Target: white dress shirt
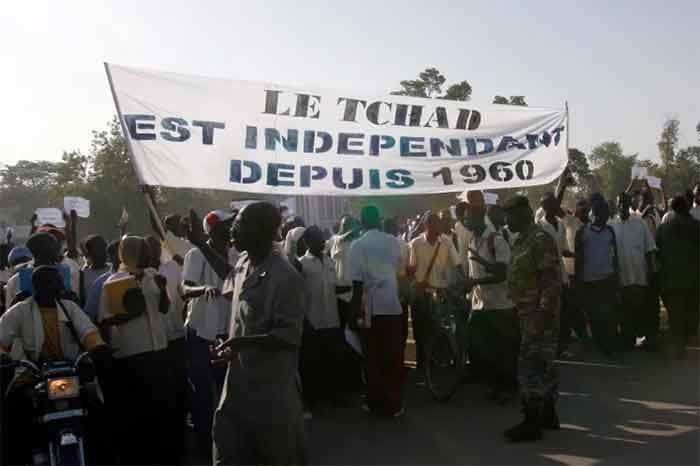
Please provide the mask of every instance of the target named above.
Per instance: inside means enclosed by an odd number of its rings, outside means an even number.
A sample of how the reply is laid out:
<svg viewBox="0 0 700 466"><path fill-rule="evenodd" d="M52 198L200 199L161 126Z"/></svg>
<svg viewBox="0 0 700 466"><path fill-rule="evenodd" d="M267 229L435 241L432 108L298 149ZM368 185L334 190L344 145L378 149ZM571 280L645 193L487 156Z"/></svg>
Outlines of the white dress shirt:
<svg viewBox="0 0 700 466"><path fill-rule="evenodd" d="M302 266L301 273L305 281L306 301L307 305L306 312L306 317L309 322L316 330L339 327L340 323L335 290L336 284L335 268L330 258L326 257L322 260L308 252L299 260Z"/></svg>
<svg viewBox="0 0 700 466"><path fill-rule="evenodd" d="M360 238L354 241L349 254L350 266L350 275L351 281L362 282L367 296L367 304L369 316L378 315L401 315L403 311L400 305L397 278L397 274L401 259L400 247L397 238L377 230L369 230Z"/></svg>
<svg viewBox="0 0 700 466"><path fill-rule="evenodd" d="M182 278L182 274L178 265L175 261L171 260L162 263L159 269L159 274L165 277L167 281L167 288L170 301L170 309L168 313L165 317L168 334L168 340L171 341L184 337L185 335L183 312L184 302L181 291Z"/></svg>
<svg viewBox="0 0 700 466"><path fill-rule="evenodd" d="M657 248L646 221L637 216L630 216L627 220L623 220L618 216L610 223L615 233L620 274L620 281L622 286L628 286L632 285L647 286L648 284L646 255Z"/></svg>
<svg viewBox="0 0 700 466"><path fill-rule="evenodd" d="M334 235L329 241L329 254L335 265L336 279L337 286L348 287L352 287L352 281L350 277L350 263L349 256L352 244L352 240L341 241L339 235ZM337 298L345 302L350 302L352 297L352 291L338 295Z"/></svg>
<svg viewBox="0 0 700 466"><path fill-rule="evenodd" d="M191 328L199 337L209 341L214 341L218 335L226 335L230 326L231 302L221 295L211 300L202 295L188 300L188 307L185 325ZM182 281L192 282L197 286L209 286L221 291L224 282L210 265L202 253L198 248L193 248L185 256Z"/></svg>
<svg viewBox="0 0 700 466"><path fill-rule="evenodd" d="M497 233L493 226L488 225L481 236L473 235L468 246L478 253L481 257L490 261L502 263L507 266L510 262L511 256L510 246L501 234ZM515 307L514 303L508 298L508 289L506 281L495 284L475 285L472 294L472 310L492 310L511 309ZM473 254L469 251L470 277L474 279L480 279L490 276L482 265L473 259ZM492 240L493 250L490 245Z"/></svg>

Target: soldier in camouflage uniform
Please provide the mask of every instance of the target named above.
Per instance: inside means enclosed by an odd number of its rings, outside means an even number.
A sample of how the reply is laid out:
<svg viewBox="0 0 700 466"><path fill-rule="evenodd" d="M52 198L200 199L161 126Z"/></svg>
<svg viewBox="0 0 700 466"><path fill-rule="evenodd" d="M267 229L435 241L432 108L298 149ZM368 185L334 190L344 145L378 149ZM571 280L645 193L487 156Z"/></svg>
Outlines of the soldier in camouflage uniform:
<svg viewBox="0 0 700 466"><path fill-rule="evenodd" d="M558 342L560 319L560 304L562 288L561 262L554 239L539 226L534 223L533 212L526 197L517 196L505 202L504 208L510 232L520 234L513 247L510 265L508 271L508 287L510 297L516 305L521 326L521 342L518 367L522 401L525 418L522 423L504 433L513 442L541 439L543 428L558 429L559 423L555 408L557 398L558 378L554 365Z"/></svg>

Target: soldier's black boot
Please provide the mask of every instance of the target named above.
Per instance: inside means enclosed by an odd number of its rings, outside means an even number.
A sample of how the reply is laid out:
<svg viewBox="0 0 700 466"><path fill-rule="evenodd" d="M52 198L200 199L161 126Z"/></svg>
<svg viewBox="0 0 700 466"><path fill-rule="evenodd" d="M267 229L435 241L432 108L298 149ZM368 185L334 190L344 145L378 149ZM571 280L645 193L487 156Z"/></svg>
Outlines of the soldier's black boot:
<svg viewBox="0 0 700 466"><path fill-rule="evenodd" d="M523 410L525 417L521 423L503 433L511 442L523 442L539 440L542 438L542 426L541 409L538 405L531 403L524 406Z"/></svg>
<svg viewBox="0 0 700 466"><path fill-rule="evenodd" d="M556 430L560 429L560 424L558 415L556 409L556 405L554 401L549 400L545 402L542 414L542 427L545 429Z"/></svg>

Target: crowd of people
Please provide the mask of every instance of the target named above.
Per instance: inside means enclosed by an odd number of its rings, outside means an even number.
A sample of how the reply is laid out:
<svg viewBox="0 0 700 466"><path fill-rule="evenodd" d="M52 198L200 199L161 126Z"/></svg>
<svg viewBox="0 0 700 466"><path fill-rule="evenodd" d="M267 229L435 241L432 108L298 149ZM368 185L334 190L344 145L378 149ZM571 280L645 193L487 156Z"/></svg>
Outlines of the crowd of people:
<svg viewBox="0 0 700 466"><path fill-rule="evenodd" d="M12 238L4 233L4 301L0 318L0 354L3 360L24 358L35 362L75 358L82 350L92 353L103 398L93 412L92 445L99 446L99 461L123 464L178 464L188 457L206 464L305 463L304 426L320 404L345 405L353 394L362 394L362 409L372 416L395 418L407 413L402 392L406 380L405 353L411 324L416 346L416 383L423 383L426 349L432 335L434 300L451 289L461 289L464 312L468 314L468 378L488 384L488 400L503 405L519 393L525 419L504 433L513 442L541 439L544 430L558 428L558 379L554 359L572 357L574 339L596 347L607 357L639 347L654 352L661 349L659 316L663 305L669 317L668 349L674 358L687 358L687 344L697 341L700 285L700 185L693 192L674 197L663 216L648 188L620 193L612 203L597 193L577 201L573 211L562 208L563 189L544 195L534 210L525 196L515 196L500 205L487 205L482 191L467 191L451 210L424 213L409 219L385 218L376 206L364 206L358 219L346 214L330 234L298 217L283 218L277 205L255 202L241 210L217 209L200 218L195 212L165 217L166 235L144 236L126 233L112 242L93 234L72 248L68 232L51 225L40 226L23 246L10 247ZM29 382L15 384L3 403L3 464L25 463L30 453L33 422ZM188 423L193 427L195 451L186 452Z"/></svg>

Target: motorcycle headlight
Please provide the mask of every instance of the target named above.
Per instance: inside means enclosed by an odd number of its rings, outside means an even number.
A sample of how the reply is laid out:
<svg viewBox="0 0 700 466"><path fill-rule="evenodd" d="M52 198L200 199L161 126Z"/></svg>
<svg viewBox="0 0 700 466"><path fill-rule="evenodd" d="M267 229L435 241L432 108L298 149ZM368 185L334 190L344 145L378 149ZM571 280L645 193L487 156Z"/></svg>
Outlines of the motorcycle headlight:
<svg viewBox="0 0 700 466"><path fill-rule="evenodd" d="M63 377L65 378L60 378L49 380L47 386L48 398L52 400L74 397L79 394L79 382L78 377Z"/></svg>

